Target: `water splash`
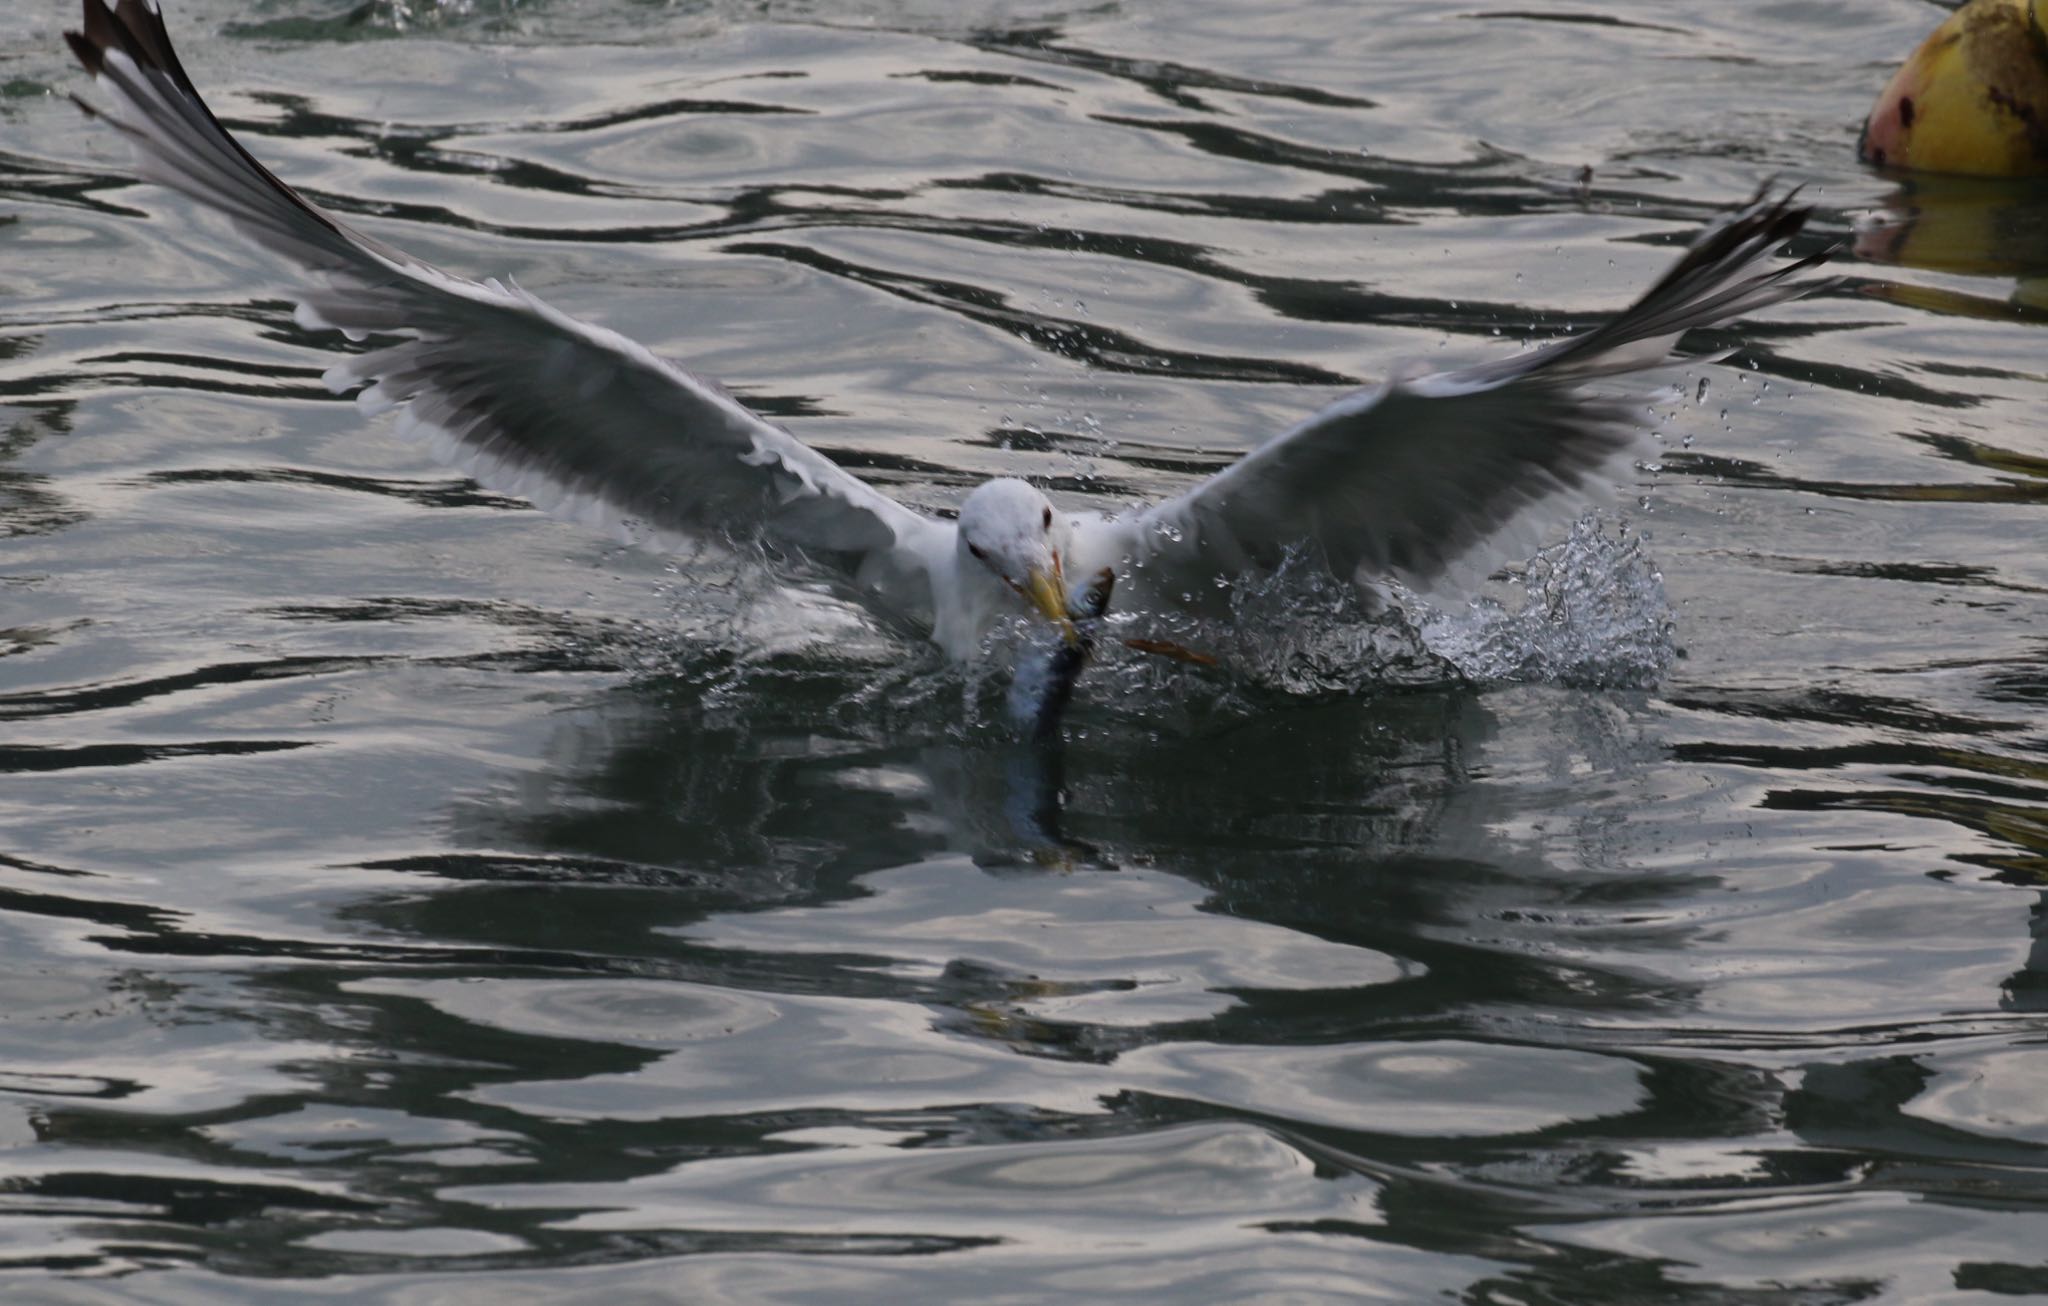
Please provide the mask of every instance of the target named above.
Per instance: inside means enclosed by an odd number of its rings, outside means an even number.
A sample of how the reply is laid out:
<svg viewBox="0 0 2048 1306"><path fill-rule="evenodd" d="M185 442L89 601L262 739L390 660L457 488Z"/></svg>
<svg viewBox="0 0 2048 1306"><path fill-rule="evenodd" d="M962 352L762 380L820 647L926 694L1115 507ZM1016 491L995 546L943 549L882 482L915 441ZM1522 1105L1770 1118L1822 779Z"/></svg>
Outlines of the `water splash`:
<svg viewBox="0 0 2048 1306"><path fill-rule="evenodd" d="M1272 702L1464 683L1542 683L1601 688L1639 688L1655 683L1675 657L1671 605L1640 535L1588 515L1563 540L1496 576L1483 593L1457 601L1422 595L1395 584L1365 593L1299 557L1269 575L1231 585L1225 619L1111 612L1081 680L1077 704L1087 719L1142 719L1149 728L1172 730L1265 710ZM1013 728L1036 712L1057 638L1040 622L1024 615L996 625L974 662L953 665L908 632L888 629L831 587L778 581L760 559L727 558L680 568L668 594L671 622L620 649L634 674L698 685L704 705L740 714L803 702L842 729L879 737L954 737ZM1127 648L1126 638L1170 642L1215 658L1216 667L1196 666Z"/></svg>
<svg viewBox="0 0 2048 1306"><path fill-rule="evenodd" d="M1453 608L1413 595L1402 596L1424 644L1468 679L1490 682L1513 681L1607 688L1645 688L1663 675L1676 655L1673 615L1660 573L1644 552L1642 537L1590 515L1579 520L1565 540L1539 552L1495 590Z"/></svg>
<svg viewBox="0 0 2048 1306"><path fill-rule="evenodd" d="M1227 621L1113 615L1112 624L1122 634L1162 638L1217 656L1220 667L1212 672L1117 649L1106 639L1101 664L1089 669L1086 696L1095 703L1214 712L1256 707L1265 696L1316 697L1468 682L1522 682L1605 688L1645 688L1665 674L1676 654L1673 616L1660 574L1644 551L1643 537L1589 515L1576 523L1567 538L1502 573L1481 593L1455 602L1419 594L1396 583L1367 594L1301 559L1292 559L1272 575L1232 587Z"/></svg>

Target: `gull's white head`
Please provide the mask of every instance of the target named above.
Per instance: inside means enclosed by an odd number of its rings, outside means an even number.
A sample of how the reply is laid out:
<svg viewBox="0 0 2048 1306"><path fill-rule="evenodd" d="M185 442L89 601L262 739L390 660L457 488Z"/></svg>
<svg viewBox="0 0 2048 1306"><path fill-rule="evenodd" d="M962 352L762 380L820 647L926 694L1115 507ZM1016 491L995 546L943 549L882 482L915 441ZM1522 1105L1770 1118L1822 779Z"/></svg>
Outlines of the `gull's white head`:
<svg viewBox="0 0 2048 1306"><path fill-rule="evenodd" d="M1044 494L1019 479L1002 478L980 485L963 502L958 519L957 548L968 557L961 565L985 568L1061 630L1071 642L1077 636L1068 613L1063 567L1072 532L1071 520L1056 510Z"/></svg>

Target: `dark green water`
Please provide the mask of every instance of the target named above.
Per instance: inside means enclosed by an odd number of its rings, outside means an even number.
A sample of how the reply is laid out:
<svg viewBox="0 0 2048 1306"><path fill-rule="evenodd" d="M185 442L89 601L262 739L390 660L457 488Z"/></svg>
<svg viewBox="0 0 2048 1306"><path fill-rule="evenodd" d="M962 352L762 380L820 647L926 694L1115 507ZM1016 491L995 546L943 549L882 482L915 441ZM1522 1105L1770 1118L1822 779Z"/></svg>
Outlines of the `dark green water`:
<svg viewBox="0 0 2048 1306"><path fill-rule="evenodd" d="M1164 493L1403 357L1480 356L1624 304L1699 223L1773 173L1810 183L1818 232L1938 268L1842 258L1837 290L1693 343L1733 355L1677 374L1639 507L1573 564L1615 581L1610 606L1491 628L1485 657L1521 680L1318 695L1126 669L1084 683L1064 753L1014 745L979 691L820 591L784 591L720 562L627 552L455 478L319 387L330 344L293 326L280 272L167 193L125 182L125 153L67 104L66 4L27 0L0 16L0 1300L30 1302L1464 1301L1478 1303L1989 1302L2048 1292L2048 443L2038 285L2040 212L2028 193L1897 190L1852 163L1853 130L1891 66L1942 13L1930 4L1548 4L681 5L172 0L171 23L199 85L276 170L392 241L467 274L503 276L686 360L903 497L936 508L992 473L1035 476L1078 505ZM1897 246L1864 230L1913 206L1935 223ZM1296 659L1296 686L1357 669Z"/></svg>

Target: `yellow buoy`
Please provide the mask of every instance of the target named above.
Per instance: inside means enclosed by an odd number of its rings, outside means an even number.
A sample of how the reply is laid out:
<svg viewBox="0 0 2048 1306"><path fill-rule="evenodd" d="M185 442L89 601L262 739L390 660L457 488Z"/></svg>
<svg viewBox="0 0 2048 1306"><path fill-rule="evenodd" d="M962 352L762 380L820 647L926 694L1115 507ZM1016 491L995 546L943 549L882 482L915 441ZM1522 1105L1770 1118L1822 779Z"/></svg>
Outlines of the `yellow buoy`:
<svg viewBox="0 0 2048 1306"><path fill-rule="evenodd" d="M1858 154L1867 163L1883 168L1999 176L2048 176L2048 0L1971 0L1928 36L1893 76L1865 122Z"/></svg>

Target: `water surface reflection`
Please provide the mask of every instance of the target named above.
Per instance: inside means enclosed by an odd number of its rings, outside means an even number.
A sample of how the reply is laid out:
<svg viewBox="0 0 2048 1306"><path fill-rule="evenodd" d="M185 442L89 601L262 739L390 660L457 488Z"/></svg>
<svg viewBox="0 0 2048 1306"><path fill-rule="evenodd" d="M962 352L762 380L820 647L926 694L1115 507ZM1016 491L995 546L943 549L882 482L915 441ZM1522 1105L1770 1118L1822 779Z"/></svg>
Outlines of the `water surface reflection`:
<svg viewBox="0 0 2048 1306"><path fill-rule="evenodd" d="M2041 1255L2044 929L2039 367L2022 199L1899 191L1849 160L1871 79L1925 29L1920 3L1645 13L1607 0L1568 13L1389 5L1366 25L1325 5L927 9L893 0L774 6L365 6L336 17L288 0L180 0L194 74L269 160L350 216L459 269L503 275L679 355L911 502L941 508L988 474L1032 475L1078 506L1172 491L1394 359L1492 353L1614 308L1702 221L1771 172L1811 182L1818 242L1860 234L1838 291L1692 343L1730 356L1686 369L1645 418L1665 444L1609 560L1652 621L1604 625L1544 601L1486 632L1499 674L1466 684L1427 658L1335 695L1331 649L1289 650L1291 679L1090 674L1063 752L1020 747L994 726L1001 687L947 679L822 590L744 581L724 558L624 554L458 479L325 397L332 347L175 199L128 182L116 152L52 92L72 86L49 11L0 12L0 239L9 283L0 312L0 1260L13 1298L140 1302L1030 1299L1848 1302L2048 1292ZM1625 677L1574 652L1596 630L1641 643Z"/></svg>

